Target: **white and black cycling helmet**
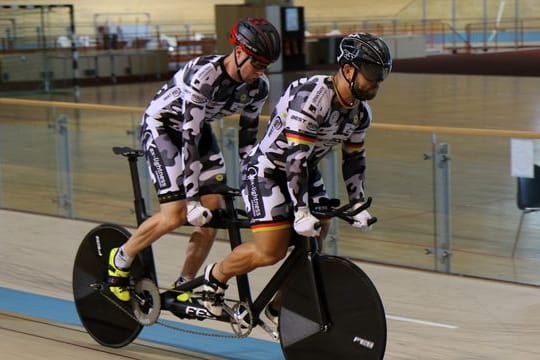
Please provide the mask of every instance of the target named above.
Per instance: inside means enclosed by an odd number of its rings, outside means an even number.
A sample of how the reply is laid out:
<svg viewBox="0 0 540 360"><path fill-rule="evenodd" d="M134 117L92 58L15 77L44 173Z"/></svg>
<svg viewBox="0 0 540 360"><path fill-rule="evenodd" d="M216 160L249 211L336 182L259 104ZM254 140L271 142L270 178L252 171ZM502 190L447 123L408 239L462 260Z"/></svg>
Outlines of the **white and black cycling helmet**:
<svg viewBox="0 0 540 360"><path fill-rule="evenodd" d="M392 66L392 58L387 44L380 38L371 34L365 33L352 33L343 38L340 43L337 61L342 68L346 63L351 65L358 71L362 73L367 80L374 81L383 81L390 73Z"/></svg>
<svg viewBox="0 0 540 360"><path fill-rule="evenodd" d="M232 44L239 46L250 56L256 60L268 64L274 62L279 58L281 51L281 41L280 36L276 28L269 22L263 18L253 17L248 17L240 20L233 25L229 39Z"/></svg>

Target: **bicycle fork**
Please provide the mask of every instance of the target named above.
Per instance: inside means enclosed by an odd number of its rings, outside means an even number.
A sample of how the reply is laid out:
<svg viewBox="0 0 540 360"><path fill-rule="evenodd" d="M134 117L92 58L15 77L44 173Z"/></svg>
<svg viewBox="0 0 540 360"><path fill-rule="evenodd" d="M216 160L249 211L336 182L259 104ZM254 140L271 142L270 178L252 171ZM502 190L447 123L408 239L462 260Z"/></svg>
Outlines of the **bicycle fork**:
<svg viewBox="0 0 540 360"><path fill-rule="evenodd" d="M318 255L316 248L316 239L303 239L297 241L295 248L255 301L253 306L255 317L258 318L259 313L270 300L275 292L284 287L284 296L287 300L281 308L280 322L285 319L287 324L295 324L291 327L280 325L280 332L289 331L294 332L293 343L316 333L329 331L330 325L324 297L324 290L316 270L316 263Z"/></svg>

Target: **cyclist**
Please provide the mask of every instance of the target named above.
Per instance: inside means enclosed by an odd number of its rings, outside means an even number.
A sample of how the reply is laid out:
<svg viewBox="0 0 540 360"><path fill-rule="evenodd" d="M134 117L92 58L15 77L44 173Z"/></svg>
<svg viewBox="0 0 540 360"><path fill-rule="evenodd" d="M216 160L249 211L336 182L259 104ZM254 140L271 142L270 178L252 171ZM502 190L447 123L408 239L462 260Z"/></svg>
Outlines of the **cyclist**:
<svg viewBox="0 0 540 360"><path fill-rule="evenodd" d="M265 19L251 17L240 20L233 25L229 39L235 48L227 55L211 55L198 57L190 61L159 89L145 110L142 120L141 141L152 180L156 189L160 206L159 211L145 221L121 247L112 249L109 255L108 282L110 291L121 301L130 301L130 294L126 287L130 267L135 256L163 235L188 222L196 227L192 234L187 248L185 261L179 277L174 286L194 277L206 259L216 234L216 229L199 227L211 220L211 210L219 207L222 198L218 195L199 196L199 188L225 182L225 164L215 136L209 122L236 113L240 113L239 144L239 155L242 159L255 144L260 112L269 94L269 81L265 74L266 68L280 56L281 42L277 29Z"/></svg>
<svg viewBox="0 0 540 360"><path fill-rule="evenodd" d="M362 205L365 198L364 182L366 163L364 145L365 133L371 122L372 113L367 101L375 97L381 83L390 73L392 64L391 55L386 44L381 38L365 33L352 33L341 40L337 60L340 69L332 76L318 75L293 81L284 91L272 114L264 136L242 161L242 193L255 241L238 246L223 261L206 266L204 273L205 278L203 304L215 315L221 315L223 297L229 278L246 273L258 267L274 264L286 256L292 230L303 236L316 237L322 234L320 220L311 214L309 206L327 195L318 163L336 144L342 144L343 164L343 175L349 201L356 203L355 209ZM365 210L354 216L354 226L363 230L369 229L368 221L372 216ZM279 295L265 310L266 315L276 324Z"/></svg>

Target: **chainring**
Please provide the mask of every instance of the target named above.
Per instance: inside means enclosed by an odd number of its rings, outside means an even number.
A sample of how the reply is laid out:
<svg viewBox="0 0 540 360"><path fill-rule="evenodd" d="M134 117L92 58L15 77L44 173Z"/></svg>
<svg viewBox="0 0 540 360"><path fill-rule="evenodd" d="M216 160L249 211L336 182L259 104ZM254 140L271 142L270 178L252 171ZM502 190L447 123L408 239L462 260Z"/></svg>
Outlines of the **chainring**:
<svg viewBox="0 0 540 360"><path fill-rule="evenodd" d="M239 337L245 337L249 336L253 328L253 315L251 309L247 303L243 302L237 302L231 309L230 317L230 321L231 327L235 334Z"/></svg>
<svg viewBox="0 0 540 360"><path fill-rule="evenodd" d="M152 280L145 278L143 278L136 283L134 289L131 302L133 313L139 323L146 326L154 324L158 320L161 309L161 301L160 294L158 289Z"/></svg>

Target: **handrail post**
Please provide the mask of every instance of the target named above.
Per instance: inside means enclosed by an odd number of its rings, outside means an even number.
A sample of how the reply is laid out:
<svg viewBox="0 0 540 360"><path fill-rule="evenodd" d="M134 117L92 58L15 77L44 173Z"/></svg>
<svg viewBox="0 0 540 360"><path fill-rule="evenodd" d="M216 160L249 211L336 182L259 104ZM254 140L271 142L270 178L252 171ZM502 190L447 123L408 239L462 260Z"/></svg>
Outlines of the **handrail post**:
<svg viewBox="0 0 540 360"><path fill-rule="evenodd" d="M238 134L237 129L230 127L225 130L223 134L223 153L226 166L227 181L230 187L238 188L239 186L240 175L238 154Z"/></svg>
<svg viewBox="0 0 540 360"><path fill-rule="evenodd" d="M329 197L334 198L339 198L338 183L335 175L338 174L338 159L336 150L332 149L321 161L321 165L323 166L323 173L328 175L325 179L325 186ZM324 240L324 253L332 255L338 255L338 225L336 219L332 217L326 238Z"/></svg>
<svg viewBox="0 0 540 360"><path fill-rule="evenodd" d="M58 191L59 195L57 199L59 205L64 211L64 215L69 218L73 218L73 192L72 171L70 142L69 135L68 120L65 115L61 115L56 119L55 130L57 135L56 148L56 154L58 170Z"/></svg>
<svg viewBox="0 0 540 360"><path fill-rule="evenodd" d="M0 207L1 209L4 205L3 200L3 187L2 174L2 170L1 155L2 155L0 151Z"/></svg>
<svg viewBox="0 0 540 360"><path fill-rule="evenodd" d="M433 184L434 210L434 247L433 252L435 259L435 268L437 271L450 273L451 269L451 200L450 175L451 171L450 166L450 145L443 143L437 143L437 139L435 134L433 134L432 141Z"/></svg>

